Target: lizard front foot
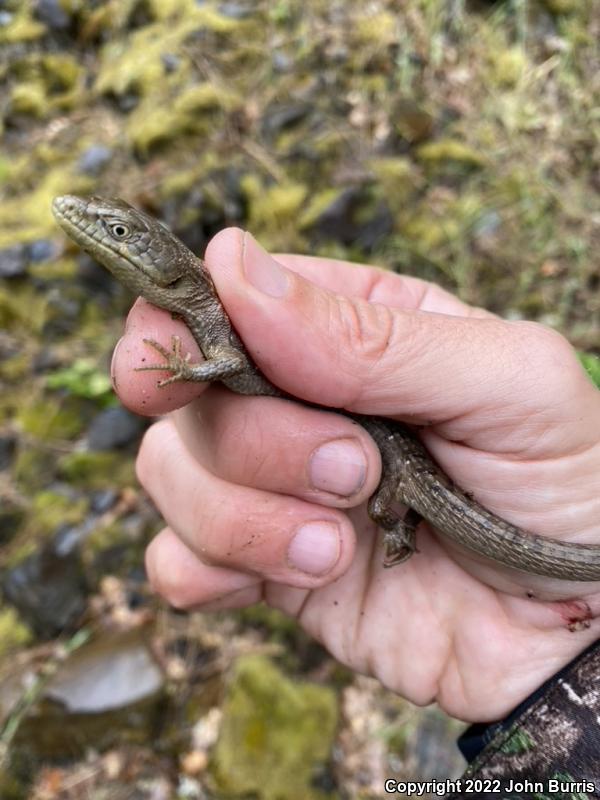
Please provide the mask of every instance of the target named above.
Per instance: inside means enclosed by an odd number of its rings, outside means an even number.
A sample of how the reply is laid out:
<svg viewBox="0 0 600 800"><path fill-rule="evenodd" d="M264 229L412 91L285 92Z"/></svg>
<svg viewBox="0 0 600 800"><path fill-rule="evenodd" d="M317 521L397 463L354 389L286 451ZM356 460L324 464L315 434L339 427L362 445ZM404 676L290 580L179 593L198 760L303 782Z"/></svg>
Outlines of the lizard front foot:
<svg viewBox="0 0 600 800"><path fill-rule="evenodd" d="M167 371L172 373L171 377L162 380L157 383L157 387L163 387L177 382L194 380L194 365L190 364L190 354L182 355L182 343L179 336L174 335L171 337L172 345L171 352L154 339L143 339L144 343L148 345L158 352L165 359L164 363L144 366L135 368L135 371Z"/></svg>

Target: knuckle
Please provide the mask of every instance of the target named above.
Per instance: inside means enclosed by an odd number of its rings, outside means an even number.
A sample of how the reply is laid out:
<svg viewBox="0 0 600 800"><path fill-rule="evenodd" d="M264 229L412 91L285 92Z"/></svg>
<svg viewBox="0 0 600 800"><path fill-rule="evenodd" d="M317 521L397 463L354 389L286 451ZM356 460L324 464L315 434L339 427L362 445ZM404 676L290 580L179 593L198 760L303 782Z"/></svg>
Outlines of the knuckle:
<svg viewBox="0 0 600 800"><path fill-rule="evenodd" d="M161 463L160 454L164 452L164 446L165 422L160 421L148 428L143 437L139 448L135 464L136 474L138 480L143 487L147 489L149 483L156 474L157 469L160 468Z"/></svg>
<svg viewBox="0 0 600 800"><path fill-rule="evenodd" d="M153 556L152 544L146 552L146 573L152 590L161 596L173 607L179 609L185 609L194 603L193 599L189 595L189 583L184 569L180 570L177 559L173 559L168 569L159 569L157 560Z"/></svg>
<svg viewBox="0 0 600 800"><path fill-rule="evenodd" d="M522 341L526 342L530 360L536 366L536 371L550 380L554 377L563 385L569 378L575 379L581 372L574 348L561 333L540 323L534 322L519 322L519 335L523 337Z"/></svg>
<svg viewBox="0 0 600 800"><path fill-rule="evenodd" d="M392 309L382 304L375 303L344 297L336 304L336 313L337 317L335 321L336 333L341 335L342 346L347 347L354 357L358 356L368 364L375 364L381 360L389 350L390 345L394 338L395 324L395 315Z"/></svg>

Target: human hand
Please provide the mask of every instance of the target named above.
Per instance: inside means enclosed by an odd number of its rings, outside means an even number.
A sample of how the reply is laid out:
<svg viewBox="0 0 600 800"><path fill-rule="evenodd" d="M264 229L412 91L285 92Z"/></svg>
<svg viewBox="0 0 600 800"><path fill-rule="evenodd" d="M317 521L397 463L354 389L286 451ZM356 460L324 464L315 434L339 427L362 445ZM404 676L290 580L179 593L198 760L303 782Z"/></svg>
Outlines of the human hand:
<svg viewBox="0 0 600 800"><path fill-rule="evenodd" d="M599 585L555 582L505 570L453 551L424 524L418 530L418 553L402 566L383 570L381 547L364 505L380 479L380 456L370 437L348 418L277 399L235 396L220 387L183 384L156 389L157 374L132 371L153 357L141 340L153 337L169 346L171 333L179 334L193 361L202 358L188 331L168 314L138 300L114 360L114 383L125 405L143 414L163 413L194 402L154 425L147 433L138 460L139 477L169 524L148 547L147 566L151 582L173 605L208 609L244 606L262 600L294 616L341 661L378 679L417 704L437 700L453 716L482 721L502 716L598 636ZM568 343L559 335L532 323L504 322L483 311L470 308L432 284L378 270L319 259L278 255L283 271L247 236L229 229L213 239L205 257L224 305L252 356L269 379L289 393L310 401L369 414L394 416L426 427L421 436L433 457L458 485L473 493L484 506L529 531L581 541L593 542L600 512L600 395L581 370ZM530 588L539 596L580 599L542 604L523 597ZM591 621L589 629L569 630L576 620Z"/></svg>

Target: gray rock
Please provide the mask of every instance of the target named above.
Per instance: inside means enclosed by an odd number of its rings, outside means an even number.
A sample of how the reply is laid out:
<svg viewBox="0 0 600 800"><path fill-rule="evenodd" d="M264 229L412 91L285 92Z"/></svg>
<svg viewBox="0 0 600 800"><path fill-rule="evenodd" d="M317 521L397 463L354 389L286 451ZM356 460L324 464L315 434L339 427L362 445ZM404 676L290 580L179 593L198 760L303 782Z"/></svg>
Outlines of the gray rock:
<svg viewBox="0 0 600 800"><path fill-rule="evenodd" d="M100 174L110 161L112 157L113 153L112 149L103 145L92 145L83 152L78 161L77 167L80 172L86 174L94 176Z"/></svg>
<svg viewBox="0 0 600 800"><path fill-rule="evenodd" d="M161 55L161 60L167 73L171 73L177 70L181 62L180 57L173 53L165 53Z"/></svg>
<svg viewBox="0 0 600 800"><path fill-rule="evenodd" d="M70 17L62 7L59 0L37 0L35 11L36 17L50 28L54 30L63 30L69 27L70 23Z"/></svg>
<svg viewBox="0 0 600 800"><path fill-rule="evenodd" d="M143 427L143 421L121 406L103 410L93 420L88 431L88 445L91 450L102 451L123 447L136 441Z"/></svg>
<svg viewBox="0 0 600 800"><path fill-rule="evenodd" d="M309 103L300 102L296 103L274 105L267 109L263 118L262 125L263 133L269 135L274 135L285 129L291 128L303 120L310 112L312 107Z"/></svg>
<svg viewBox="0 0 600 800"><path fill-rule="evenodd" d="M97 490L92 494L90 504L90 509L93 513L102 514L109 510L113 507L119 497L118 492L113 489Z"/></svg>
<svg viewBox="0 0 600 800"><path fill-rule="evenodd" d="M16 608L24 620L41 639L49 639L61 634L75 626L85 610L88 589L78 548L72 548L66 553L60 552L57 546L67 533L59 530L57 539L34 553L6 572L2 577L1 586L5 600Z"/></svg>
<svg viewBox="0 0 600 800"><path fill-rule="evenodd" d="M0 278L10 278L19 277L26 274L28 263L28 256L27 247L21 244L17 244L0 250Z"/></svg>
<svg viewBox="0 0 600 800"><path fill-rule="evenodd" d="M12 434L0 435L0 470L9 468L12 462L16 447L16 436Z"/></svg>
<svg viewBox="0 0 600 800"><path fill-rule="evenodd" d="M253 15L254 9L249 5L231 0L230 2L222 2L218 9L222 15L234 19L244 19Z"/></svg>
<svg viewBox="0 0 600 800"><path fill-rule="evenodd" d="M30 261L35 262L42 262L51 260L57 256L58 250L56 243L51 240L41 239L29 244L28 249L28 256Z"/></svg>

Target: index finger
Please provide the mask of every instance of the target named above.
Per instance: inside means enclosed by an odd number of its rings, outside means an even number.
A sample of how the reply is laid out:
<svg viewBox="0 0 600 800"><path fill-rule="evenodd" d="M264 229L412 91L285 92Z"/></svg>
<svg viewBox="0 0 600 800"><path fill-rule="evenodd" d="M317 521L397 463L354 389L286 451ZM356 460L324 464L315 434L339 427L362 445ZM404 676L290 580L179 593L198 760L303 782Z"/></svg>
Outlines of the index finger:
<svg viewBox="0 0 600 800"><path fill-rule="evenodd" d="M192 363L202 362L203 356L199 347L186 325L170 313L151 304L139 297L134 304L127 318L124 334L115 347L111 367L111 377L114 389L125 406L135 413L145 416L161 415L186 405L205 391L207 384L188 382L180 382L159 388L158 383L171 375L169 371L145 370L148 366L159 364L164 360L145 340L155 340L167 349L171 349L173 335L181 339L183 353L189 353Z"/></svg>

